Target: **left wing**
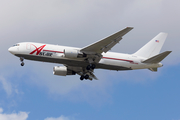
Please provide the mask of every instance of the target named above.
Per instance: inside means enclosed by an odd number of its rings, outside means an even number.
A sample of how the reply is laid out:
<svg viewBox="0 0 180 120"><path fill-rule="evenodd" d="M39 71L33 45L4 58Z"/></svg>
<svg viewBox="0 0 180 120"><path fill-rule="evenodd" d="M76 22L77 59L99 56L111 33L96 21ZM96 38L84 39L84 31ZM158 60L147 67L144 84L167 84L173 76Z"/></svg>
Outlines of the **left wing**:
<svg viewBox="0 0 180 120"><path fill-rule="evenodd" d="M103 52L107 53L106 52L108 51L122 39L122 35L123 36L131 30L133 29L132 27L128 27L124 29L104 39L94 43L81 49L80 51L85 53L88 54L101 54Z"/></svg>

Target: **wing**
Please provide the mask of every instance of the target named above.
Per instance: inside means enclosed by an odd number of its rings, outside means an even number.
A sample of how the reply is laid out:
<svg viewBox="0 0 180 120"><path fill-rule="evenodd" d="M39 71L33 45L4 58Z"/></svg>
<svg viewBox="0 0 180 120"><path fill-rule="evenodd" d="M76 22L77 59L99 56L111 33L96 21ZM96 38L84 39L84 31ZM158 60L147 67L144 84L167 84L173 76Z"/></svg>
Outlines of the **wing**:
<svg viewBox="0 0 180 120"><path fill-rule="evenodd" d="M123 36L131 30L133 29L132 27L128 27L124 29L104 39L96 42L92 44L81 49L81 52L83 52L87 54L101 54L103 52L107 53L106 52L108 51L114 46L121 40Z"/></svg>

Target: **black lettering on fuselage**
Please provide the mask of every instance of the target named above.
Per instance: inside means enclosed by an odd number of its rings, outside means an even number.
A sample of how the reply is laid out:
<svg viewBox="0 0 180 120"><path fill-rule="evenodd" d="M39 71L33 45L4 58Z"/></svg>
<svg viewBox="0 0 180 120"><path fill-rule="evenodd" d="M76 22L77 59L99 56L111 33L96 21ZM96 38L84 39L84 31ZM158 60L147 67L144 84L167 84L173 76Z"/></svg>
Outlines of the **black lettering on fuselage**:
<svg viewBox="0 0 180 120"><path fill-rule="evenodd" d="M50 58L53 54L54 53L46 52L42 51L44 52L40 52L39 55L42 56L50 56Z"/></svg>

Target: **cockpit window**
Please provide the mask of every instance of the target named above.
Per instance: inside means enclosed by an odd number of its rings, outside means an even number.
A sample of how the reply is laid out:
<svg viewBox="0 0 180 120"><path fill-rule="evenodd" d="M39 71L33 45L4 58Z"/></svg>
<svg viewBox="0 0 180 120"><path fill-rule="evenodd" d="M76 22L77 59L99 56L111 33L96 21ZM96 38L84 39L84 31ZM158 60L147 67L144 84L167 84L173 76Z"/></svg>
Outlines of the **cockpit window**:
<svg viewBox="0 0 180 120"><path fill-rule="evenodd" d="M15 46L19 46L19 44L14 44L16 45L12 45Z"/></svg>

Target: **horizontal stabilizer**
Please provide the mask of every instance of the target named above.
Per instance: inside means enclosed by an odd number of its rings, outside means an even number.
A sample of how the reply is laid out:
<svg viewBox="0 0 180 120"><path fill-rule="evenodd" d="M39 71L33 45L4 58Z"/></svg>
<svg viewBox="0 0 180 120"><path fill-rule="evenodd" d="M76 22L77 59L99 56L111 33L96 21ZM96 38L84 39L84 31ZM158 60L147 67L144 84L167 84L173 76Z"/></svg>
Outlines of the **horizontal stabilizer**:
<svg viewBox="0 0 180 120"><path fill-rule="evenodd" d="M161 62L164 58L172 52L173 51L167 51L165 52L164 52L155 56L152 57L142 62L143 63L157 63Z"/></svg>

